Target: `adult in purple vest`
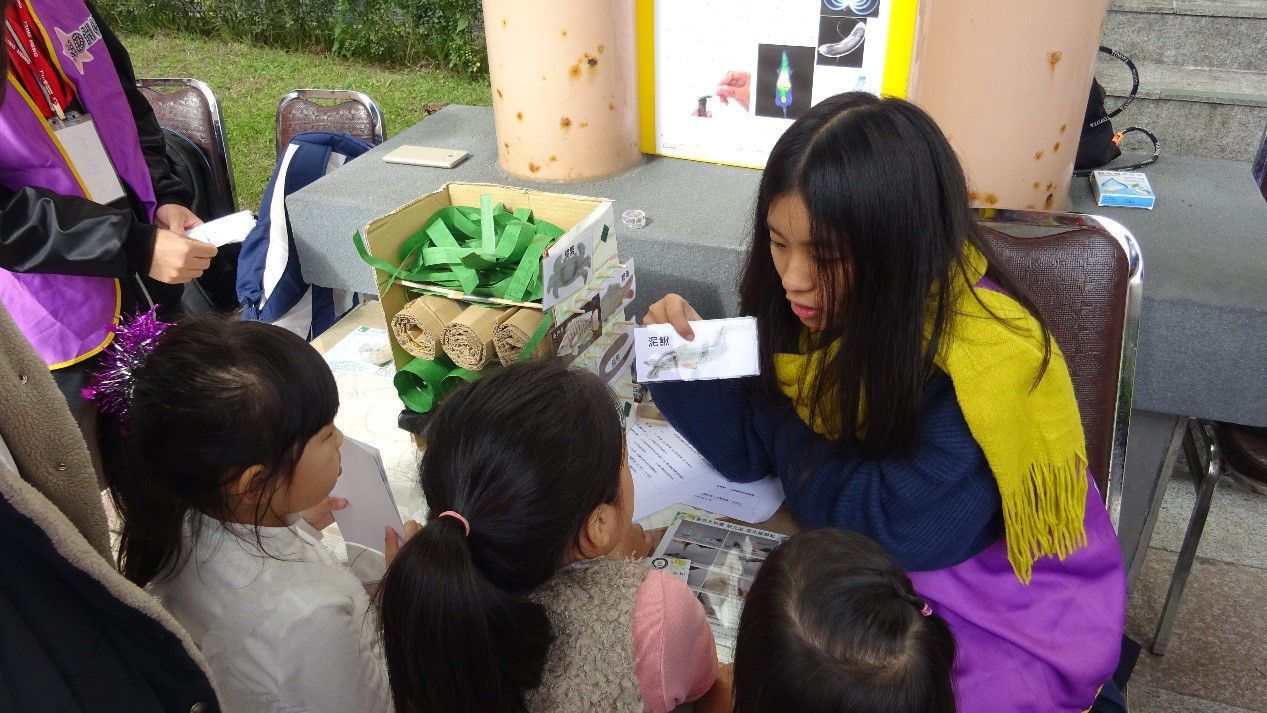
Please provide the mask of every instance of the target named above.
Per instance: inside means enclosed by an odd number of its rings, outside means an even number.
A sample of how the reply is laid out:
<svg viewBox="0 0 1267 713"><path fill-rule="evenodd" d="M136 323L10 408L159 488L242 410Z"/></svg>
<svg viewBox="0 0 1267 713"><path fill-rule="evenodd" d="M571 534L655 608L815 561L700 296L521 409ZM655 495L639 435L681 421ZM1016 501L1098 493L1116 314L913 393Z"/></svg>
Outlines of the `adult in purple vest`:
<svg viewBox="0 0 1267 713"><path fill-rule="evenodd" d="M203 274L216 248L187 238L184 232L202 222L187 208L192 193L174 174L157 120L144 97L137 91L130 59L117 39L85 0L2 0L6 46L0 49L5 84L0 89L0 301L51 370L81 421L89 415L79 395L91 358L107 346L120 316L158 304L169 314L179 307L183 284ZM103 148L126 195L105 205L93 200L83 171L57 133L57 117L48 115L48 82L32 81L30 69L45 69L55 87L67 87L74 101L56 110L72 117L76 111L91 115Z"/></svg>

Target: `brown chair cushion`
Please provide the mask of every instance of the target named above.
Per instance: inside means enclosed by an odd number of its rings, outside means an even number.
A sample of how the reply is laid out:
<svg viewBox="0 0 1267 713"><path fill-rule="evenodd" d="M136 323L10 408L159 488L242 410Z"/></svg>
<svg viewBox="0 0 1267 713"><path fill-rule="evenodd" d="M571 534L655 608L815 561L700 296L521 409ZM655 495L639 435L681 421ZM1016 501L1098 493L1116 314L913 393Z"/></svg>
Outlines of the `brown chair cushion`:
<svg viewBox="0 0 1267 713"><path fill-rule="evenodd" d="M369 109L360 103L350 100L327 106L301 98L294 98L280 107L277 122L276 148L279 156L295 135L311 131L336 131L360 138L371 144L376 143L374 135L375 123Z"/></svg>
<svg viewBox="0 0 1267 713"><path fill-rule="evenodd" d="M190 87L183 87L168 91L160 91L146 87L139 87L140 92L149 102L160 125L179 132L199 146L211 164L215 205L234 209L227 166L224 157L226 148L221 145L215 129L211 107L202 93Z"/></svg>
<svg viewBox="0 0 1267 713"><path fill-rule="evenodd" d="M999 231L1006 225L987 225L983 235L1035 304L1068 363L1086 435L1090 467L1102 493L1106 496L1113 441L1121 350L1130 267L1116 239L1099 229L1081 228L1040 237L1015 237Z"/></svg>

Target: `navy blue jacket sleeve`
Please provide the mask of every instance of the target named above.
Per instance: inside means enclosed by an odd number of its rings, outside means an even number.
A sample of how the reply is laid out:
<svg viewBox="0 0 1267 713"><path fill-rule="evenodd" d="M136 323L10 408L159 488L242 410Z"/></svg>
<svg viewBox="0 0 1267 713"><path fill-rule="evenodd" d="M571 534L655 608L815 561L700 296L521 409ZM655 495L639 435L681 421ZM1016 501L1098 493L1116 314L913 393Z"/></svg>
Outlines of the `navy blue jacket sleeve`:
<svg viewBox="0 0 1267 713"><path fill-rule="evenodd" d="M908 572L948 567L972 557L1002 535L1000 496L981 450L972 437L955 398L948 378L941 376L931 383L926 395L925 418L919 444L911 455L887 458L839 457L832 443L808 428L785 398L772 403L747 394L737 382L699 382L654 385L651 390L662 413L727 478L749 481L774 473L783 481L791 508L806 527L834 526L864 534L882 544Z"/></svg>
<svg viewBox="0 0 1267 713"><path fill-rule="evenodd" d="M654 383L648 385L656 405L669 422L703 455L708 462L728 479L737 482L751 482L759 480L773 473L771 460L752 427L752 415L748 406L747 380L710 380Z"/></svg>

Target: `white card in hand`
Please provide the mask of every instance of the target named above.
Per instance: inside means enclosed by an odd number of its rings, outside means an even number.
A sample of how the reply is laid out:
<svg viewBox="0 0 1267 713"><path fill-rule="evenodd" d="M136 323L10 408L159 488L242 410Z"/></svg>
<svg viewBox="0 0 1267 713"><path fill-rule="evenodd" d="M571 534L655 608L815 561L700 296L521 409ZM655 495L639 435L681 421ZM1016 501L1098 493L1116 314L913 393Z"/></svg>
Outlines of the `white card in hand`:
<svg viewBox="0 0 1267 713"><path fill-rule="evenodd" d="M635 329L636 376L639 383L671 381L739 378L760 374L756 320L753 316L728 319L690 321L695 336L692 342L682 338L671 324L655 324Z"/></svg>
<svg viewBox="0 0 1267 713"><path fill-rule="evenodd" d="M250 211L241 211L200 225L188 231L188 237L213 245L218 248L230 244L243 242L247 236L256 224L256 219Z"/></svg>
<svg viewBox="0 0 1267 713"><path fill-rule="evenodd" d="M369 445L346 436L341 451L342 471L330 495L347 499L348 503L346 507L333 513L344 540L378 552L384 549L385 526L390 526L403 536L403 522L390 490L383 464L377 450Z"/></svg>

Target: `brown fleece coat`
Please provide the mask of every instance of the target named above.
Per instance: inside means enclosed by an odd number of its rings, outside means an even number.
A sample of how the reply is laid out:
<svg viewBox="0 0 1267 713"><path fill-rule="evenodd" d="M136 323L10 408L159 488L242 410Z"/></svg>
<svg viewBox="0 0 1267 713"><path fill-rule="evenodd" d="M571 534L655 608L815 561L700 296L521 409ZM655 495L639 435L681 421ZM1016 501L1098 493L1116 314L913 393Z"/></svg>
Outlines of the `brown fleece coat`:
<svg viewBox="0 0 1267 713"><path fill-rule="evenodd" d="M635 669L632 628L632 617L637 593L648 571L642 560L611 560L599 558L583 565L566 568L532 593L529 598L545 607L555 637L549 648L541 685L526 694L527 709L532 712L583 713L598 711L617 713L640 713L645 710Z"/></svg>
<svg viewBox="0 0 1267 713"><path fill-rule="evenodd" d="M110 596L171 632L209 682L211 674L206 662L184 629L151 595L122 576L112 565L107 521L92 463L84 439L47 367L17 329L7 311L0 307L0 436L14 457L18 472L0 464L0 497L44 532L58 554L79 571L101 585Z"/></svg>

